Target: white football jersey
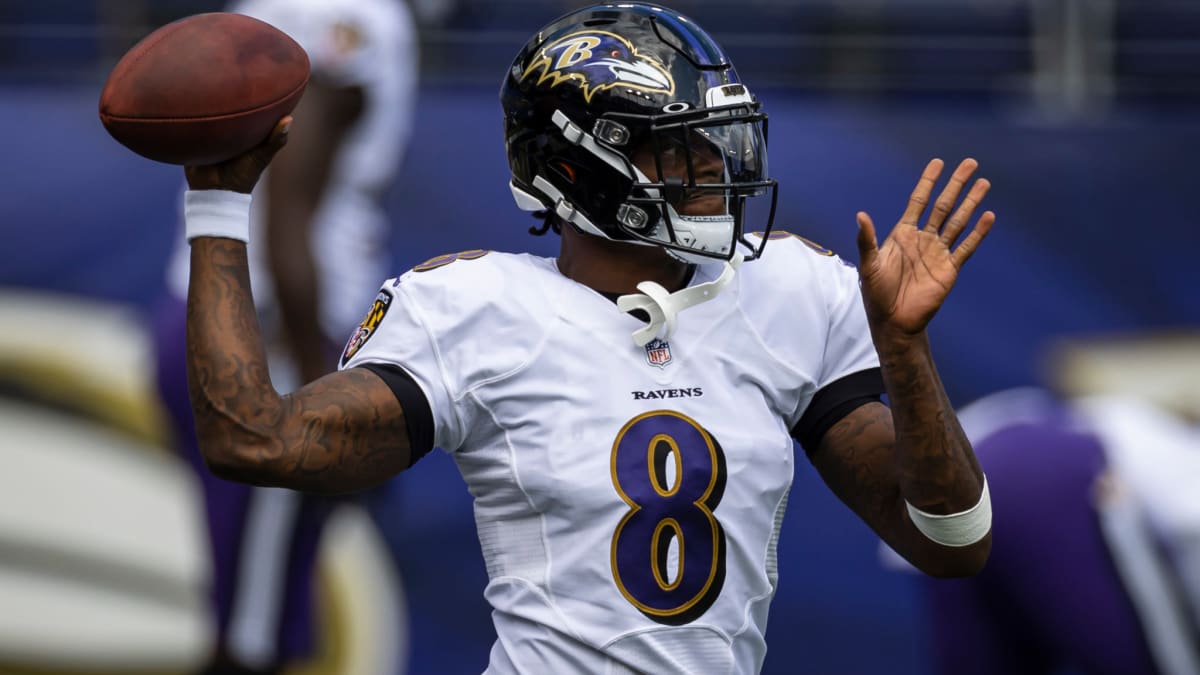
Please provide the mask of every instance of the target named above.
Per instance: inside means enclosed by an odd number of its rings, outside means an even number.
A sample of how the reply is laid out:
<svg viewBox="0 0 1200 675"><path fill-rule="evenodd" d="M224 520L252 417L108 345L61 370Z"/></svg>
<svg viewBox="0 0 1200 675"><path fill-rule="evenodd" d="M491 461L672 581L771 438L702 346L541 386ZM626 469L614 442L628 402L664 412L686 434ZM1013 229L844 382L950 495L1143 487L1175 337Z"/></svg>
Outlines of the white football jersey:
<svg viewBox="0 0 1200 675"><path fill-rule="evenodd" d="M397 364L413 376L431 404L437 446L452 454L473 496L477 527L489 577L486 592L498 634L487 673L756 673L764 660L767 613L777 582L776 543L793 475L793 445L789 433L818 389L851 373L879 367L862 306L856 270L797 238L781 233L762 259L745 264L718 297L683 311L670 339L638 347L630 336L643 322L618 310L613 301L561 275L553 258L476 251L441 257L384 284L367 322L348 348L343 367L372 363ZM712 281L722 265L700 266L691 284Z"/></svg>
<svg viewBox="0 0 1200 675"><path fill-rule="evenodd" d="M339 151L314 222L312 248L322 283L320 303L322 327L329 336L341 336L358 322L362 306L368 303L379 279L386 275L389 224L380 204L380 196L393 180L410 133L416 93L418 55L413 20L404 0L244 0L231 4L229 11L249 15L272 24L295 39L308 53L314 78L344 86L361 86L365 91L365 107ZM273 308L273 285L267 270L263 237L265 199L256 198L252 207L250 255L252 281L256 303L264 312ZM168 270L170 288L178 295L185 296L188 282L188 247L181 236ZM260 180L254 196L264 195L266 181Z"/></svg>

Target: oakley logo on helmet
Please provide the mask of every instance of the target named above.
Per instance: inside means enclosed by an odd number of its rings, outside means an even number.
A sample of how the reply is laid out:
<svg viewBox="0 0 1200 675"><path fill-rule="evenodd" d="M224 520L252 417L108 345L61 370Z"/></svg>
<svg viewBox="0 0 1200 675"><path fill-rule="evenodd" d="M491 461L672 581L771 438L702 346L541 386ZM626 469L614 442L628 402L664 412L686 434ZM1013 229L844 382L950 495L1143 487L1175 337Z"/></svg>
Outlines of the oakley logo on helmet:
<svg viewBox="0 0 1200 675"><path fill-rule="evenodd" d="M590 102L594 93L618 86L623 86L651 93L674 95L675 84L671 75L661 64L646 56L640 55L632 43L618 35L603 31L587 31L569 34L543 48L539 57L530 64L521 76L522 82L537 72L536 86L549 81L551 89L567 81L576 84L582 91L585 101Z"/></svg>

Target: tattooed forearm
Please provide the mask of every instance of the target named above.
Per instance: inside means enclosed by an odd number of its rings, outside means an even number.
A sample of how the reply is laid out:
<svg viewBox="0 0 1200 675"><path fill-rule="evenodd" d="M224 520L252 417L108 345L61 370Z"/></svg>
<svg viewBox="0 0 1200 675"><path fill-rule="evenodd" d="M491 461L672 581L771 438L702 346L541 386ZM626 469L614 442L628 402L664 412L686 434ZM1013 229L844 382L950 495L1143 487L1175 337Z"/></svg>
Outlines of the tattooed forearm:
<svg viewBox="0 0 1200 675"><path fill-rule="evenodd" d="M219 475L232 480L318 492L340 492L360 489L382 482L407 466L409 454L404 414L390 389L373 373L354 369L326 376L292 394L282 397L272 386L251 295L244 245L228 239L200 238L193 243L187 326L189 387L199 443L208 465Z"/></svg>
<svg viewBox="0 0 1200 675"><path fill-rule="evenodd" d="M827 431L812 459L826 484L876 532L894 550L925 573L940 577L954 577L974 574L982 568L990 549L990 535L977 543L963 548L947 548L934 543L918 531L909 518L903 501L912 499L906 491L914 489L904 476L905 450L898 448L892 411L880 403L868 403L846 416ZM926 488L923 484L916 489L940 489L943 479L928 482L935 488ZM961 468L942 472L948 475L962 474ZM944 447L952 447L954 443L946 443Z"/></svg>
<svg viewBox="0 0 1200 675"><path fill-rule="evenodd" d="M883 342L878 349L895 427L896 444L894 461L901 491L908 502L929 513L944 514L966 510L978 501L982 487L982 474L970 444L959 424L936 370L926 336L922 335L909 341Z"/></svg>
<svg viewBox="0 0 1200 675"><path fill-rule="evenodd" d="M813 456L814 464L832 490L870 525L886 538L887 531L892 529L896 508L901 499L899 486L892 470L894 451L892 413L881 403L870 403L849 414L829 429L824 436L819 449Z"/></svg>

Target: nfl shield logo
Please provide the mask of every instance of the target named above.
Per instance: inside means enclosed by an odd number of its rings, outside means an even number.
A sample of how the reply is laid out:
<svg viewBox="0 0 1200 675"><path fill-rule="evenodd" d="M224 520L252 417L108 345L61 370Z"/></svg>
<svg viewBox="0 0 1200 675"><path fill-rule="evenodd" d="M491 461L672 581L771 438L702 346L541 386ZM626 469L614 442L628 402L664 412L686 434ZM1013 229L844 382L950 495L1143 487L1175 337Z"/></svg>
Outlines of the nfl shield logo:
<svg viewBox="0 0 1200 675"><path fill-rule="evenodd" d="M669 343L663 340L655 338L645 345L645 348L648 364L662 368L672 361L672 358Z"/></svg>

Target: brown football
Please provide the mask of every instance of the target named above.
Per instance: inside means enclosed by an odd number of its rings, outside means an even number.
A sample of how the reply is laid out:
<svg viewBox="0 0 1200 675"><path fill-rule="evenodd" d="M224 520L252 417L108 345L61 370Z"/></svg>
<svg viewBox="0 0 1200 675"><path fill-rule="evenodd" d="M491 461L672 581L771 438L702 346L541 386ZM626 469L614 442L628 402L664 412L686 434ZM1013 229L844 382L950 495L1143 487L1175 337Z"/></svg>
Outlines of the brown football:
<svg viewBox="0 0 1200 675"><path fill-rule="evenodd" d="M129 50L111 71L100 97L99 110L101 121L113 138L140 155L162 162L183 165L201 165L221 162L262 143L278 120L293 110L303 93L311 71L307 54L293 39L269 24L247 16L230 13L209 13L190 16L157 29Z"/></svg>

